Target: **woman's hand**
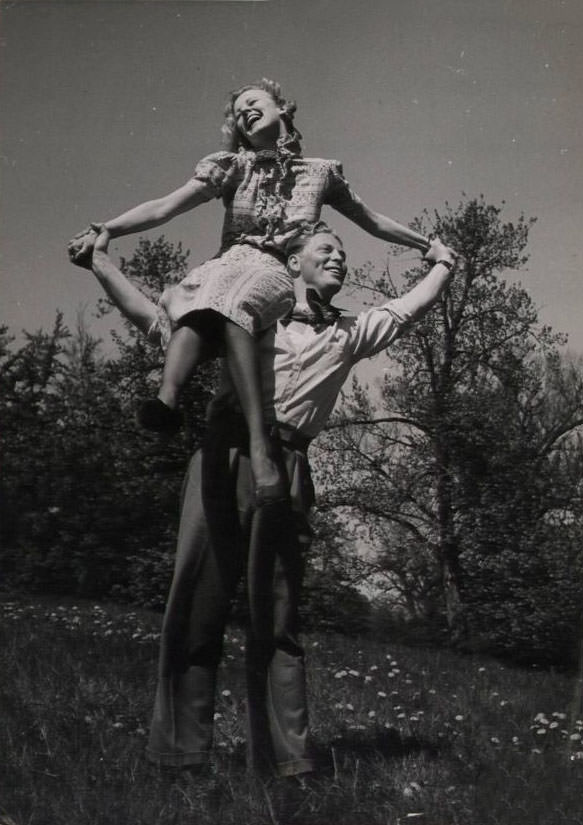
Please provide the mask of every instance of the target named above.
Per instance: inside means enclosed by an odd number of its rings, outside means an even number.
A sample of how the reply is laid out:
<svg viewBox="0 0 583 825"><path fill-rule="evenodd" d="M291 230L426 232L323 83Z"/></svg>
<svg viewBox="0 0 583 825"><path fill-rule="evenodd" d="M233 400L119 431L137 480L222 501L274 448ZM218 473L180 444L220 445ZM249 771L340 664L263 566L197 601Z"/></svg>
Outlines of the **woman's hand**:
<svg viewBox="0 0 583 825"><path fill-rule="evenodd" d="M111 234L104 224L91 224L91 228L97 235L93 247L93 254L98 252L107 254L108 246L111 239Z"/></svg>
<svg viewBox="0 0 583 825"><path fill-rule="evenodd" d="M68 255L72 263L83 268L91 269L91 263L93 250L98 234L95 228L96 224L93 224L88 227L73 237L68 244Z"/></svg>

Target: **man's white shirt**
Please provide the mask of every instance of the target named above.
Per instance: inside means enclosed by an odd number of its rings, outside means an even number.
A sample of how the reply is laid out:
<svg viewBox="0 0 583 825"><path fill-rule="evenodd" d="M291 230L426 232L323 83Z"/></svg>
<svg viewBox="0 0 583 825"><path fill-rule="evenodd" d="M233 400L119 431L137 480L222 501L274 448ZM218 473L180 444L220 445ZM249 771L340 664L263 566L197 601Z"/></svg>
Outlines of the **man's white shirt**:
<svg viewBox="0 0 583 825"><path fill-rule="evenodd" d="M299 431L302 435L313 438L323 429L334 407L339 394L353 366L364 358L372 357L387 348L400 336L410 323L414 308L405 296L390 301L383 306L364 311L355 316L340 316L334 323L327 326L314 327L300 321L278 322L276 326L265 332L259 340L262 388L265 418L268 422L281 424ZM236 396L227 371L223 369L219 388L210 408L211 412L236 403Z"/></svg>

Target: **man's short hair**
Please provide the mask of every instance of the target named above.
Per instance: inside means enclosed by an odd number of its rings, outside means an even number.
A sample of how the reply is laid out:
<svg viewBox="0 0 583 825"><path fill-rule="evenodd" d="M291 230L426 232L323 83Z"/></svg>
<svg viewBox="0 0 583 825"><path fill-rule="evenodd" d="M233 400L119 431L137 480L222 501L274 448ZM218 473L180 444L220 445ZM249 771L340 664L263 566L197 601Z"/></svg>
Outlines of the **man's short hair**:
<svg viewBox="0 0 583 825"><path fill-rule="evenodd" d="M333 235L342 245L342 240L335 231L330 228L324 221L319 221L315 223L306 223L296 235L288 241L285 247L285 257L287 258L293 254L301 252L305 246L315 235L322 234L328 234Z"/></svg>

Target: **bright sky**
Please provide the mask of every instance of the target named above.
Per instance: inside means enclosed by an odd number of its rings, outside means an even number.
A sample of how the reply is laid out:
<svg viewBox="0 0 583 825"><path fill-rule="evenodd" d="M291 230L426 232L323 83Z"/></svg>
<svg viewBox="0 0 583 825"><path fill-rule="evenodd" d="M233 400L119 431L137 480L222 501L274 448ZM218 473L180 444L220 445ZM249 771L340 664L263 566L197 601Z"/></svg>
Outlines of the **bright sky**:
<svg viewBox="0 0 583 825"><path fill-rule="evenodd" d="M539 219L531 234L529 270L520 276L540 308L540 319L569 334L572 348L583 352L581 264L583 140L583 5L580 0L268 0L262 2L199 0L7 2L1 2L0 101L3 115L0 220L2 258L0 319L15 331L50 327L58 307L72 325L82 304L91 310L100 292L90 275L68 264L65 249L68 238L92 219L107 219L145 199L162 195L187 180L198 158L219 148L224 97L230 89L265 75L281 81L284 93L298 101L297 125L303 133L305 155L340 159L350 184L372 206L405 223L421 212L482 193L490 203L506 202L504 217L513 221L521 212ZM174 221L159 232L191 249L195 264L216 252L222 219L220 204L214 202ZM385 261L386 246L331 212L324 216L344 236L351 264ZM116 241L116 250L128 256L136 238Z"/></svg>

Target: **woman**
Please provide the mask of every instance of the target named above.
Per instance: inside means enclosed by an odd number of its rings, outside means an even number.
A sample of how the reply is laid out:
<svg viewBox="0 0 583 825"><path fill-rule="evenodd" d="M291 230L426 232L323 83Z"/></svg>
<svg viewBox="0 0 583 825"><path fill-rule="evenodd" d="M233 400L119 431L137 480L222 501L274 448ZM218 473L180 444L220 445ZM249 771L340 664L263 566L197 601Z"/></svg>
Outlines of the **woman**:
<svg viewBox="0 0 583 825"><path fill-rule="evenodd" d="M266 79L231 93L223 129L230 150L215 153L198 162L193 178L169 195L140 205L107 222L94 225L71 242L70 253L73 262L85 265L98 233L103 227L114 237L161 225L176 216L216 197L222 198L226 210L220 250L216 257L191 271L179 285L168 288L160 299L161 325L166 328L168 342L164 372L158 398L142 406L139 422L151 429L172 429L180 423L176 408L181 387L198 364L216 353L219 345L224 346L228 364L250 434L250 458L259 500L284 496L286 490L270 452L269 441L261 409L261 391L255 336L289 311L293 302L293 290L282 250L306 225L318 222L323 204L331 206L378 238L427 251L429 243L423 236L370 209L350 189L336 160L302 158L299 133L293 124L296 105L283 99L279 85Z"/></svg>

